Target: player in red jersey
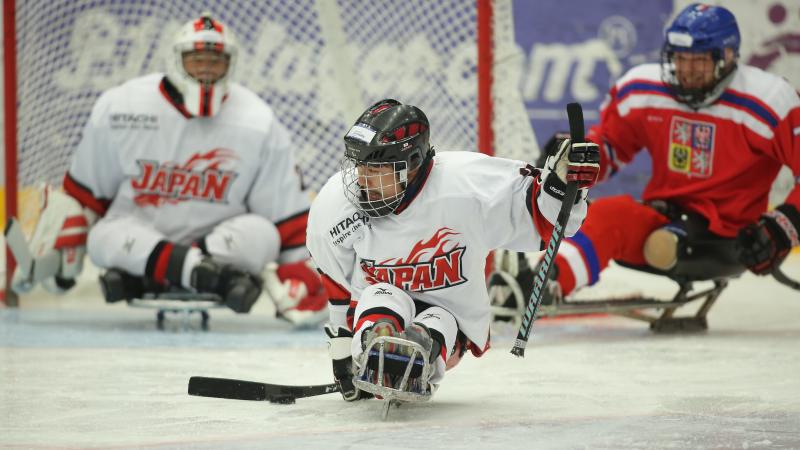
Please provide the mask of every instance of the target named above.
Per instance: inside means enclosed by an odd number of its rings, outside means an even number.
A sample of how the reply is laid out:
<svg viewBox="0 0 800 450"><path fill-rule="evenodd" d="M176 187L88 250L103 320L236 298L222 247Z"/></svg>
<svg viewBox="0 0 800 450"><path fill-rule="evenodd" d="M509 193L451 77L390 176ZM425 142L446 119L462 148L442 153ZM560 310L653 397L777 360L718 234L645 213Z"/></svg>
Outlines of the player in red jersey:
<svg viewBox="0 0 800 450"><path fill-rule="evenodd" d="M601 121L589 131L587 138L601 147L601 180L610 177L645 148L652 157L652 175L640 202L627 195L602 198L591 203L586 221L577 234L563 242L556 260L556 282L550 284L544 301L598 281L598 275L612 259L635 266L647 266L670 276L712 277L734 275L748 269L757 274L770 274L800 241L800 99L794 88L785 79L738 62L740 35L734 15L723 7L694 4L682 10L666 31L661 63L636 66L614 84L601 108ZM768 212L768 193L782 165L789 166L797 182L783 204ZM510 259L525 300L529 294L533 272L524 257Z"/></svg>

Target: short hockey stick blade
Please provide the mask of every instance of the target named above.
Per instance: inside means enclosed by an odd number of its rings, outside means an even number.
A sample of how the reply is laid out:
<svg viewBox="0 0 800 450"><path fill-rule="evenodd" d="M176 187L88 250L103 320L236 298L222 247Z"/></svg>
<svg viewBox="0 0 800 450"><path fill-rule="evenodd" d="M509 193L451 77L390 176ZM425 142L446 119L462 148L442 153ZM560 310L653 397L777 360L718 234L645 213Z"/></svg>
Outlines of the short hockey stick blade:
<svg viewBox="0 0 800 450"><path fill-rule="evenodd" d="M534 321L548 282L553 263L562 239L577 195L577 184L571 181L567 186L566 192L550 238L547 244L545 253L538 271L535 276L533 289L522 317L520 328L511 352L515 356L524 357L524 353L531 330ZM573 144L584 142L584 125L582 109L580 103L569 103L566 108L569 121L571 139Z"/></svg>
<svg viewBox="0 0 800 450"><path fill-rule="evenodd" d="M292 404L297 398L301 398L339 392L338 386L334 384L295 386L281 385L233 379L195 376L190 378L188 388L188 395L239 400L260 401L268 401L273 403Z"/></svg>

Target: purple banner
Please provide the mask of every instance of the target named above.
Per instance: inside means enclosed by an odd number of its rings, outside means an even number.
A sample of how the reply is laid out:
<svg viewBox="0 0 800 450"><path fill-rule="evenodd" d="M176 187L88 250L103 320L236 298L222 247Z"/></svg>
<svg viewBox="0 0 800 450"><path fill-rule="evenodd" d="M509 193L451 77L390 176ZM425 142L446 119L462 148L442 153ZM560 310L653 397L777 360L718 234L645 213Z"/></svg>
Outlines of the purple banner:
<svg viewBox="0 0 800 450"><path fill-rule="evenodd" d="M540 145L544 144L554 132L568 129L564 105L575 100L583 104L587 127L597 122L599 107L611 85L630 68L641 63L658 62L663 41L663 31L674 16L691 2L687 0L540 0L514 0L513 7L515 39L526 57L519 87ZM778 0L767 2L755 2L751 0L727 0L724 4L737 18L742 38L740 61L786 77L796 88L800 85L800 0ZM641 152L636 159L611 180L593 189L593 197L624 193L639 196L650 174L650 158L646 152Z"/></svg>
<svg viewBox="0 0 800 450"><path fill-rule="evenodd" d="M587 128L598 121L598 109L611 85L630 68L641 63L658 61L663 40L663 29L672 11L672 0L644 1L618 0L578 0L567 2L560 0L539 0L535 2L515 0L514 5L515 40L526 56L520 87L526 108L541 146L554 132L568 129L564 105L575 100L582 104ZM649 157L644 153L612 180L597 187L593 192L594 197L623 192L628 192L638 196L649 175Z"/></svg>

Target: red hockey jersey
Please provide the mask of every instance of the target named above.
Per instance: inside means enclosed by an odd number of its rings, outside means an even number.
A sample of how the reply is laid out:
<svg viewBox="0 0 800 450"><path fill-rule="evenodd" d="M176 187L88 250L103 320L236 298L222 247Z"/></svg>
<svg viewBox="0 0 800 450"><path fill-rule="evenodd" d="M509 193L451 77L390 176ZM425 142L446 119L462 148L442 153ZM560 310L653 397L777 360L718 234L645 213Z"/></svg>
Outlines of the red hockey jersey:
<svg viewBox="0 0 800 450"><path fill-rule="evenodd" d="M588 138L601 146L601 178L607 178L633 159L636 153L646 148L652 156L652 176L643 193L643 200L664 199L706 216L711 232L731 238L742 227L757 220L760 214L766 211L769 191L782 165L790 166L796 182L786 201L800 210L800 96L788 82L778 76L741 64L732 81L714 104L696 111L674 99L668 86L661 81L659 64L647 64L633 68L613 86L601 108L601 123L590 130Z"/></svg>

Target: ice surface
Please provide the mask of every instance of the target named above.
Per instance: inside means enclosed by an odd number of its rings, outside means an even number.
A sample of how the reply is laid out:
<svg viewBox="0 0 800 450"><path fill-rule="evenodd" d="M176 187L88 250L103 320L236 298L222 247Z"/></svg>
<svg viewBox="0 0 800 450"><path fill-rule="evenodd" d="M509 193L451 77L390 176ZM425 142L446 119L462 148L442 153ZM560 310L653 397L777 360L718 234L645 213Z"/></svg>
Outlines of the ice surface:
<svg viewBox="0 0 800 450"><path fill-rule="evenodd" d="M196 317L186 330L180 317L173 317L164 332L155 330L154 311L104 304L89 274L86 282L65 298L54 298L40 292L22 299L21 309L0 309L0 448L405 448L605 448L609 449L702 448L800 448L800 293L783 287L774 280L747 275L733 281L709 313L709 332L689 335L652 335L645 323L617 317L592 317L537 321L524 360L508 354L516 331L507 326L494 329L493 349L480 359L469 357L449 373L431 402L392 409L387 423L380 420L381 404L375 400L348 404L335 394L299 400L293 405L200 398L186 395L187 380L194 374L290 384L328 383L331 377L324 335L320 329L296 330L272 318L270 306L262 303L250 316L214 309L208 333L196 329ZM659 289L648 276L616 267L601 280L612 288L624 285L643 291ZM800 279L800 255L794 254L783 267L789 275Z"/></svg>

